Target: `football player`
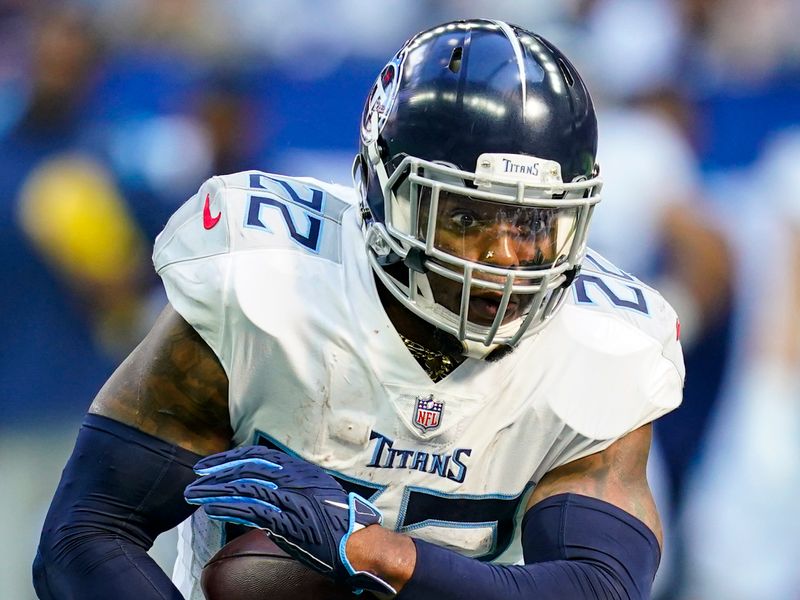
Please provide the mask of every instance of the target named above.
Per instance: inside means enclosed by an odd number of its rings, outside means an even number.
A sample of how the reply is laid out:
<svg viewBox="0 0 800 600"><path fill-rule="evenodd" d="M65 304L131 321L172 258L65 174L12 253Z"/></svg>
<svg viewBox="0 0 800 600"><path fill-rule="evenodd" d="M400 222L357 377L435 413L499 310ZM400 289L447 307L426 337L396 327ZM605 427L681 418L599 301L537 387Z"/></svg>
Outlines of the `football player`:
<svg viewBox="0 0 800 600"><path fill-rule="evenodd" d="M661 527L645 475L653 420L679 405L684 374L675 313L659 294L586 248L587 229L601 189L596 161L597 127L590 95L575 68L551 43L533 33L500 21L472 20L447 23L412 37L378 75L364 107L352 190L311 179L253 171L212 178L176 212L156 242L153 258L171 302L147 337L113 375L91 405L47 517L33 571L39 598L179 598L202 599L197 578L204 563L228 540L226 523L262 528L290 554L356 590L367 589L415 599L647 598L660 559ZM157 535L183 521L173 584L145 553Z"/></svg>

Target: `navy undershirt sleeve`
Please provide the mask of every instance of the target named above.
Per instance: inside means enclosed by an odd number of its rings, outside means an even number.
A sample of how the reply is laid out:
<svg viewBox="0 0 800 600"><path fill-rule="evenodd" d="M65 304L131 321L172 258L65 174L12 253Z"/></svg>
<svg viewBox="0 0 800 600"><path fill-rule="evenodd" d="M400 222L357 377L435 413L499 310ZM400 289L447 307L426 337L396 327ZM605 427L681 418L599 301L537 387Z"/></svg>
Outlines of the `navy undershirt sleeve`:
<svg viewBox="0 0 800 600"><path fill-rule="evenodd" d="M113 420L97 415L87 415L79 432L75 447L65 469L46 518L33 568L34 587L41 600L109 600L178 599L182 597L167 576L147 554L157 535L172 528L189 516L195 508L183 501L183 490L195 477L192 468L200 456Z"/></svg>
<svg viewBox="0 0 800 600"><path fill-rule="evenodd" d="M562 494L540 501L526 513L521 527L525 565L496 565L481 562L420 540L414 540L417 552L416 566L412 577L397 597L398 600L538 600L629 599L642 600L650 598L650 592L660 558L660 550L655 536L646 525L628 513L604 501L575 494Z"/></svg>

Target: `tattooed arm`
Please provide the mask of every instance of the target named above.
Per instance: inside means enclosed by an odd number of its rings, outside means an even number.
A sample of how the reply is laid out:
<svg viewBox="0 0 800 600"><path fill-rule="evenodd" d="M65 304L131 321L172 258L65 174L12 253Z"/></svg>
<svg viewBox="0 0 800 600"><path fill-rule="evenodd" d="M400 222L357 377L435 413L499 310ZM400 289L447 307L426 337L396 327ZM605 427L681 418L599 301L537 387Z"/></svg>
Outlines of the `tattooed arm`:
<svg viewBox="0 0 800 600"><path fill-rule="evenodd" d="M85 598L112 598L116 600L179 599L183 597L147 553L157 535L183 521L194 509L183 500L183 488L195 478L192 467L201 456L229 448L232 434L227 409L227 378L215 355L195 331L169 306L144 340L122 364L97 395L82 426L45 521L33 570L34 587L40 599Z"/></svg>
<svg viewBox="0 0 800 600"><path fill-rule="evenodd" d="M199 454L211 454L229 448L232 434L228 414L227 377L216 356L197 333L184 319L169 306L163 312L148 335L116 371L97 395L89 411L121 422L161 439Z"/></svg>

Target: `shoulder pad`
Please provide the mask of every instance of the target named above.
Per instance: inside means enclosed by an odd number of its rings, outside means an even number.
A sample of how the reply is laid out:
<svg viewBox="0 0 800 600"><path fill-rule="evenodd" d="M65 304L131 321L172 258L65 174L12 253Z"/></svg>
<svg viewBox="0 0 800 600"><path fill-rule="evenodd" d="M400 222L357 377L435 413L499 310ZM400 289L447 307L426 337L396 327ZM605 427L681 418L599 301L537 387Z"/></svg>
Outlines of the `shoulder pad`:
<svg viewBox="0 0 800 600"><path fill-rule="evenodd" d="M162 278L170 303L203 337L219 356L226 322L236 303L232 274L258 253L262 273L268 273L278 269L301 272L312 262L320 259L336 264L341 262L341 231L346 212L352 208L353 190L307 178L296 178L253 171L209 178L173 215L155 242L153 260L157 272ZM264 253L280 258L271 260Z"/></svg>
<svg viewBox="0 0 800 600"><path fill-rule="evenodd" d="M321 182L311 178L298 178L253 171L248 171L229 175L213 177L205 182L197 193L178 209L156 240L153 257L157 272L173 263L241 251L282 248L296 250L337 261L339 257L339 229L344 212L353 205L355 193L351 188Z"/></svg>
<svg viewBox="0 0 800 600"><path fill-rule="evenodd" d="M672 307L659 292L628 273L623 271L591 249L584 260L581 272L573 284L570 303L589 312L602 313L611 319L625 322L654 340L663 348L665 357L672 361L683 377L682 353L678 347L680 327L677 315Z"/></svg>
<svg viewBox="0 0 800 600"><path fill-rule="evenodd" d="M158 272L175 262L212 256L227 253L230 246L228 219L224 198L225 182L221 177L214 177L204 182L197 193L186 201L172 216L163 230L156 238L153 254L154 266Z"/></svg>
<svg viewBox="0 0 800 600"><path fill-rule="evenodd" d="M540 342L553 354L552 367L557 374L547 392L551 408L572 429L591 439L612 440L670 411L680 404L685 373L676 312L659 293L595 254L590 254L580 275L573 285L572 298L542 332Z"/></svg>

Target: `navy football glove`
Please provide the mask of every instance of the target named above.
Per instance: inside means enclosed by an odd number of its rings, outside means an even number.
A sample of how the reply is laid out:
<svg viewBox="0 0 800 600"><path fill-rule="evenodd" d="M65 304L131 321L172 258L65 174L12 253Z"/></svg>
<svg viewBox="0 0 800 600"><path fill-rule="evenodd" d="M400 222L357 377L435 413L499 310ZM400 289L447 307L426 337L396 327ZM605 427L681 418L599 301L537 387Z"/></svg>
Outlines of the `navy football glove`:
<svg viewBox="0 0 800 600"><path fill-rule="evenodd" d="M245 446L207 457L195 464L195 472L202 476L185 489L186 502L202 505L210 518L240 524L265 530L279 547L295 558L336 580L350 585L358 592L366 589L383 593L396 593L390 585L371 573L355 570L346 556L346 543L352 533L364 527L382 522L381 512L365 499L353 493L347 494L339 484L319 467L302 459L260 446Z"/></svg>

